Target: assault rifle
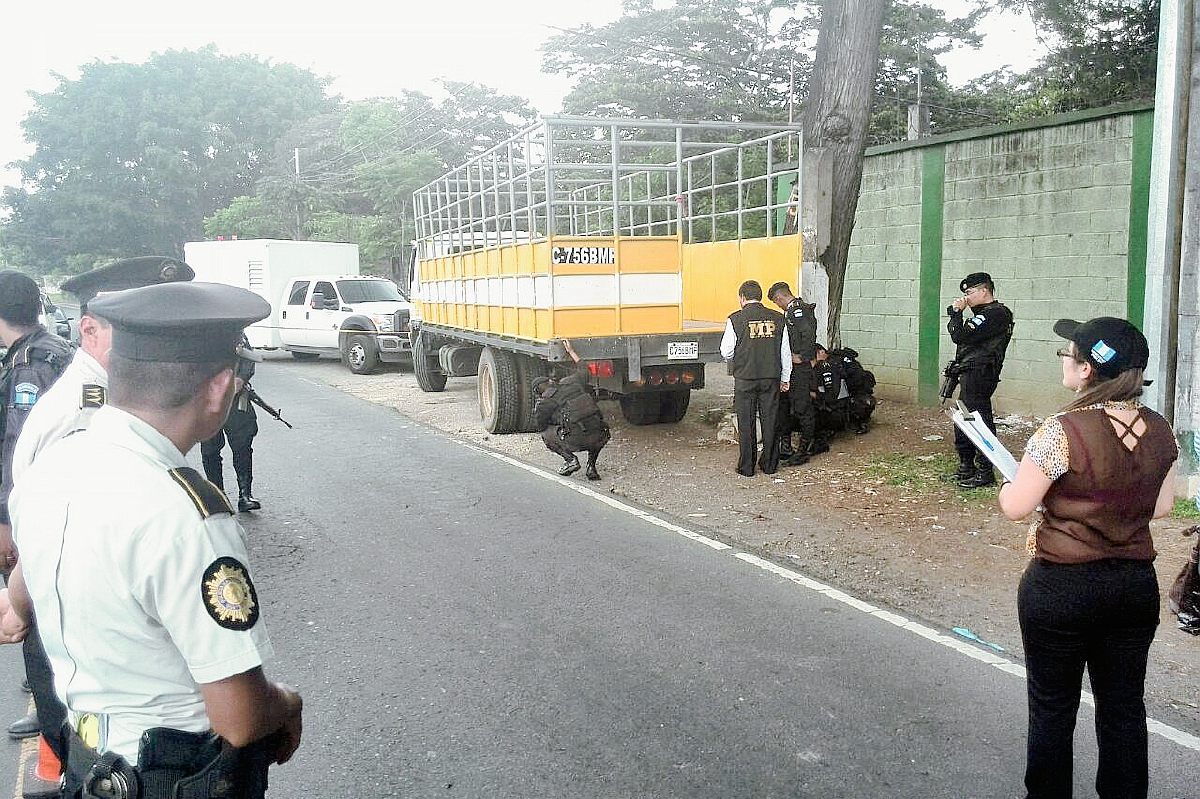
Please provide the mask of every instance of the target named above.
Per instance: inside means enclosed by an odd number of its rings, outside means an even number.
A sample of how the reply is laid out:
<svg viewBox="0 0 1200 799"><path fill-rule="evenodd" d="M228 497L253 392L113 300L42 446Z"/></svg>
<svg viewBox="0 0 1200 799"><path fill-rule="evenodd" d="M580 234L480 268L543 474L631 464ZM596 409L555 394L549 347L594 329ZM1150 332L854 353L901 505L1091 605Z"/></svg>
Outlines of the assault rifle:
<svg viewBox="0 0 1200 799"><path fill-rule="evenodd" d="M243 388L243 392L245 396L245 403L252 403L256 405L271 417L284 424L287 428L292 429L294 426L281 417L281 411L273 407L264 400L258 394L248 382ZM244 411L245 406L241 407Z"/></svg>
<svg viewBox="0 0 1200 799"><path fill-rule="evenodd" d="M940 393L940 396L943 402L950 400L953 396L955 391L958 387L963 367L957 360L952 360L945 368L943 373L944 379Z"/></svg>

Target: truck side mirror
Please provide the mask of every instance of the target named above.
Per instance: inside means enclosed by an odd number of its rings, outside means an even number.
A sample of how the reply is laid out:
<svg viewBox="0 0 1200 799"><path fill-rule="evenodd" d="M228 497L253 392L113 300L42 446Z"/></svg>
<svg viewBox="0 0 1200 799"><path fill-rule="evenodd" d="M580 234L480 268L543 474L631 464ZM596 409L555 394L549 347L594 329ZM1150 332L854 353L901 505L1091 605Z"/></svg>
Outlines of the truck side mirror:
<svg viewBox="0 0 1200 799"><path fill-rule="evenodd" d="M324 303L324 308L327 310L339 310L340 306L337 296L329 298L325 298Z"/></svg>

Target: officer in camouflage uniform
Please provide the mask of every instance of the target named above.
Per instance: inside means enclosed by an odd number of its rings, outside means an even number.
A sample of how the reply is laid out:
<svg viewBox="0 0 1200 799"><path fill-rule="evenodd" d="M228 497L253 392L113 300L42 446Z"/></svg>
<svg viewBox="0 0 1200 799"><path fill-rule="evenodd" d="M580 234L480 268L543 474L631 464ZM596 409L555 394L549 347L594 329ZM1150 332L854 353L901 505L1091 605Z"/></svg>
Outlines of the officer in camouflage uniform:
<svg viewBox="0 0 1200 799"><path fill-rule="evenodd" d="M575 452L588 451L588 457L585 475L590 480L600 480L596 464L599 453L612 436L588 382L589 374L586 366L578 365L572 374L561 379L538 377L532 382L535 399L534 420L548 449L560 455L566 463L558 470L559 475L568 476L582 468Z"/></svg>

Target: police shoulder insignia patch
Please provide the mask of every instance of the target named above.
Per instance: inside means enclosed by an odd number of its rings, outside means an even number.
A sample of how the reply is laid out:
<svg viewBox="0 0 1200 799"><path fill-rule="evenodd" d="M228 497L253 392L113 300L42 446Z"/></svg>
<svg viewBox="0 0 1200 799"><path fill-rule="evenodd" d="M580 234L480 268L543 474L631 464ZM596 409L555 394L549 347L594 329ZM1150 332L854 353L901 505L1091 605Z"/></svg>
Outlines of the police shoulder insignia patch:
<svg viewBox="0 0 1200 799"><path fill-rule="evenodd" d="M201 476L193 467L181 467L169 470L170 477L187 492L189 497L204 518L220 513L227 513L232 515L234 511L228 499L221 490Z"/></svg>
<svg viewBox="0 0 1200 799"><path fill-rule="evenodd" d="M207 612L220 627L243 632L253 627L259 618L259 608L254 588L246 567L235 558L223 557L214 561L204 572L201 583L201 593Z"/></svg>
<svg viewBox="0 0 1200 799"><path fill-rule="evenodd" d="M36 384L28 382L22 382L15 385L13 392L13 407L18 408L30 408L36 403L40 389Z"/></svg>
<svg viewBox="0 0 1200 799"><path fill-rule="evenodd" d="M94 384L84 384L82 387L81 404L82 409L102 407L106 402L106 391L105 387Z"/></svg>
<svg viewBox="0 0 1200 799"><path fill-rule="evenodd" d="M976 313L965 323L967 327L969 327L973 329L982 326L986 320L986 317L981 313Z"/></svg>

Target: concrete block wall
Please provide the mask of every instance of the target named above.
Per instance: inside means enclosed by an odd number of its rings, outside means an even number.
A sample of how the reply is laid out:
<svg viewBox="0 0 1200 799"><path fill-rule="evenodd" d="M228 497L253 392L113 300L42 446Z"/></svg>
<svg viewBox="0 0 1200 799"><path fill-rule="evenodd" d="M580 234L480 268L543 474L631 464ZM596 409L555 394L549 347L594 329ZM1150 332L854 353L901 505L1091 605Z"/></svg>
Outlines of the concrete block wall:
<svg viewBox="0 0 1200 799"><path fill-rule="evenodd" d="M841 334L843 343L858 350L876 375L878 394L915 403L918 331L918 297L920 273L921 200L921 154L916 149L870 157L865 163L842 305Z"/></svg>
<svg viewBox="0 0 1200 799"><path fill-rule="evenodd" d="M881 396L908 401L930 401L942 366L953 357L954 347L945 331L945 307L958 293L958 283L968 272L985 271L994 276L998 298L1014 311L1016 325L995 403L998 414L1046 415L1067 401L1055 352L1059 344L1050 327L1060 317L1083 319L1104 315L1136 317L1129 298L1140 289L1130 279L1130 227L1139 220L1130 209L1137 119L1150 113L1141 107L1087 117L1075 115L1038 127L997 129L868 151L850 255L841 318L842 343L855 348L876 373Z"/></svg>

